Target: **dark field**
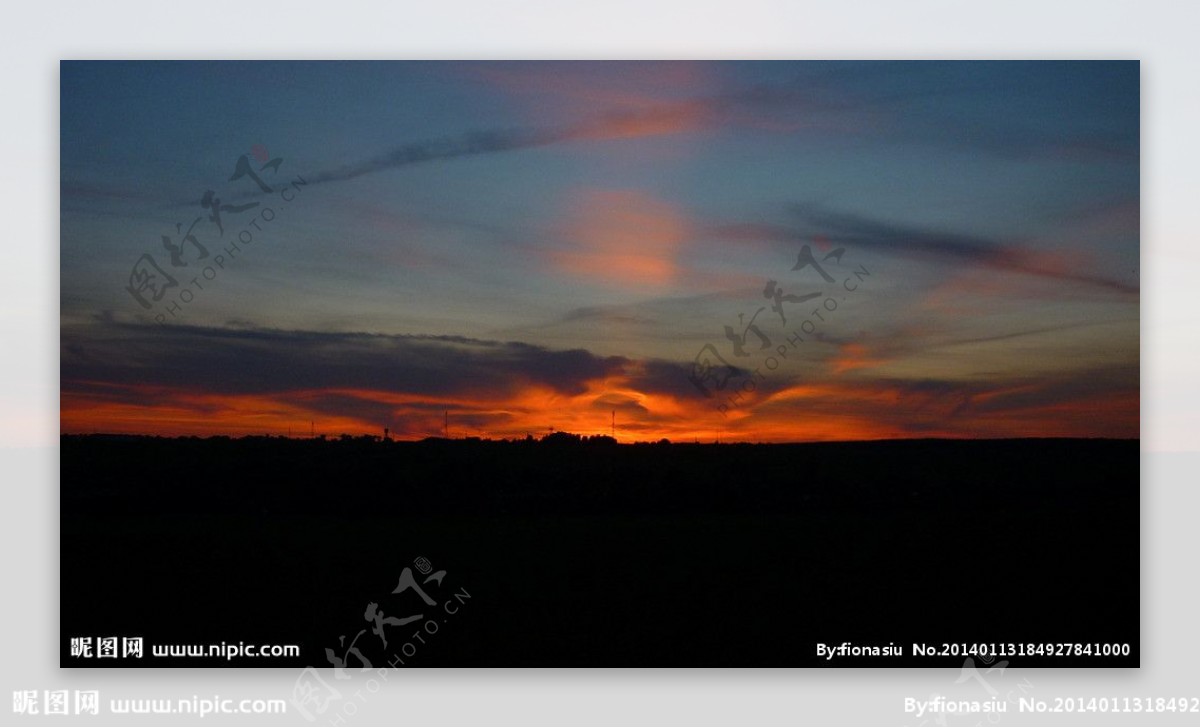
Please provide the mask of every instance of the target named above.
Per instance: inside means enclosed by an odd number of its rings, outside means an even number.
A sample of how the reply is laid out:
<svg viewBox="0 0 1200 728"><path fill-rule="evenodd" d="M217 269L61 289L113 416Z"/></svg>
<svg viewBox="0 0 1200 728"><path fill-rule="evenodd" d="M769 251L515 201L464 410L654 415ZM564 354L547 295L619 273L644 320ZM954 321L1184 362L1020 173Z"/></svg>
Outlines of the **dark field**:
<svg viewBox="0 0 1200 728"><path fill-rule="evenodd" d="M62 437L61 660L62 666L326 666L325 647L342 656L339 635L347 636L378 669L398 654L407 666L961 666L963 656L913 657L912 643L1129 643L1128 657L1008 657L1011 666L1134 666L1139 664L1139 442L1102 440L905 441L795 445L616 445L612 443L435 441L417 443L267 439L175 439L66 436ZM235 644L300 644L300 658L150 657L150 644ZM147 658L82 659L69 656L70 637L145 636ZM392 593L403 570L419 556L447 575L423 587L437 606L427 606L414 592ZM899 645L904 657L817 657L816 644ZM388 617L425 616L412 624L385 627L386 650L363 617L367 602L376 602ZM412 635L430 618L438 623L418 641Z"/></svg>

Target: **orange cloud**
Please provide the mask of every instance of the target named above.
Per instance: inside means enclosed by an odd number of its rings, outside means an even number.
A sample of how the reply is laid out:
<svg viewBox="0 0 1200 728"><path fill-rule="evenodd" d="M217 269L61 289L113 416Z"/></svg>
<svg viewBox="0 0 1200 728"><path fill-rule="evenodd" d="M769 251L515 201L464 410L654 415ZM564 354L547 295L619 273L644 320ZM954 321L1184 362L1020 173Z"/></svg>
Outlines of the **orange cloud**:
<svg viewBox="0 0 1200 728"><path fill-rule="evenodd" d="M546 435L551 429L587 435L609 434L614 411L619 441L749 441L772 442L871 440L919 437L1137 437L1139 432L1139 397L1136 391L1082 394L1042 404L1036 387L1018 385L976 390L969 394L953 391L926 391L899 383L842 380L791 385L751 400L722 416L715 408L716 400L652 391L638 384L643 373L634 362L623 375L587 381L582 391L568 394L540 384L527 384L514 391L433 396L374 390L335 388L256 394L211 394L142 387L115 387L108 395L62 393L61 429L65 434L94 432L185 436L288 434L306 437L312 421L318 434L380 434L386 425L397 439L416 439L443 434L444 416L448 411L451 437L516 438Z"/></svg>
<svg viewBox="0 0 1200 728"><path fill-rule="evenodd" d="M878 357L870 357L867 349L864 345L856 343L845 343L838 346L839 352L831 361L831 369L834 374L841 374L851 370L876 367L886 362L886 359Z"/></svg>
<svg viewBox="0 0 1200 728"><path fill-rule="evenodd" d="M546 64L491 64L466 66L466 75L484 82L488 87L501 89L529 100L531 109L542 117L547 105L573 113L593 113L598 110L617 111L648 110L685 97L694 97L711 91L715 80L702 64L689 62L635 63L606 62L600 64L584 63Z"/></svg>
<svg viewBox="0 0 1200 728"><path fill-rule="evenodd" d="M1062 287L1059 281L1075 276L1074 272L1086 269L1087 259L1082 253L1043 252L1025 249L1014 249L995 253L991 258L990 268L964 268L945 275L923 296L919 304L924 310L947 311L955 315L992 310L993 303L987 299L1001 298L1020 299L1053 297L1078 296L1077 292ZM996 268L1022 273L1027 275L996 275Z"/></svg>
<svg viewBox="0 0 1200 728"><path fill-rule="evenodd" d="M772 132L793 133L806 128L833 128L844 131L851 122L843 113L834 121L819 115L823 108L790 89L756 89L750 93L719 95L726 85L706 64L691 62L624 63L611 62L527 65L518 63L465 66L467 76L524 99L536 120L543 121L549 109L577 118L598 117L596 122L579 127L569 138L576 139L622 139L687 133L730 124ZM854 119L856 129L864 124L862 119Z"/></svg>
<svg viewBox="0 0 1200 728"><path fill-rule="evenodd" d="M551 252L550 257L555 267L570 274L596 282L624 286L661 286L672 282L679 272L676 260L688 232L688 224L674 207L645 193L628 190L588 190L573 199L569 222L561 232L569 249Z"/></svg>
<svg viewBox="0 0 1200 728"><path fill-rule="evenodd" d="M366 423L352 416L332 416L312 410L289 393L266 395L242 395L214 394L142 388L125 388L121 395L109 397L62 392L60 409L60 430L65 433L149 434L167 436L192 436L286 434L290 432L296 436L307 435L310 422L319 418L323 432L367 433Z"/></svg>
<svg viewBox="0 0 1200 728"><path fill-rule="evenodd" d="M699 130L710 123L713 115L710 105L702 102L680 102L668 104L661 104L654 108L611 115L573 129L569 136L574 140L597 140L628 139L677 134Z"/></svg>
<svg viewBox="0 0 1200 728"><path fill-rule="evenodd" d="M116 433L166 435L306 435L311 421L323 434L380 434L385 426L397 437L414 440L442 433L447 411L452 436L507 438L546 434L551 428L587 435L608 434L615 411L618 439L782 442L920 437L1138 437L1140 422L1136 364L1063 371L1056 375L967 379L883 378L864 372L865 364L879 359L860 345L844 345L829 376L817 370L768 373L751 381L745 372L706 399L689 383L690 363L595 356L583 350L552 351L524 344L455 339L182 328L147 332L144 339L116 326L123 337L97 336L65 349L60 415L62 433ZM196 370L187 368L197 351L212 357Z"/></svg>
<svg viewBox="0 0 1200 728"><path fill-rule="evenodd" d="M698 131L715 126L727 111L725 103L703 95L711 91L713 80L700 63L678 62L674 63L636 64L607 63L603 64L573 63L547 65L493 64L466 67L468 76L486 82L489 87L501 88L524 100L534 121L544 124L548 114L560 115L569 125L557 141L617 140L676 135Z"/></svg>

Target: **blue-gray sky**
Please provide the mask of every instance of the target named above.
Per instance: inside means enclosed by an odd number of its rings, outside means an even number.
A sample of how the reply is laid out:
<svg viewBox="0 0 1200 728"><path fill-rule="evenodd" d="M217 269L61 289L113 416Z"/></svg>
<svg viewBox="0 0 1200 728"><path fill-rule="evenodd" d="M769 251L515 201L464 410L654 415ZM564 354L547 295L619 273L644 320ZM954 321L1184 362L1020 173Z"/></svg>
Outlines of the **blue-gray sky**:
<svg viewBox="0 0 1200 728"><path fill-rule="evenodd" d="M316 421L321 431L433 435L449 409L458 435L511 436L557 429L603 433L615 409L623 438L795 440L872 437L1138 434L1139 70L1137 62L374 63L66 62L61 66L62 430L187 434L283 432ZM175 266L162 236L175 244L198 217L193 232L210 257L185 244ZM220 231L200 202L210 189L226 206ZM828 270L832 285L811 267L792 270L805 245ZM273 191L263 194L248 176L230 180L241 156ZM768 280L786 295L822 297L772 308ZM707 343L735 370L695 365ZM843 286L855 270L870 271L853 293ZM740 357L724 327L747 337ZM244 230L253 241L227 252ZM811 313L831 296L837 310Z"/></svg>

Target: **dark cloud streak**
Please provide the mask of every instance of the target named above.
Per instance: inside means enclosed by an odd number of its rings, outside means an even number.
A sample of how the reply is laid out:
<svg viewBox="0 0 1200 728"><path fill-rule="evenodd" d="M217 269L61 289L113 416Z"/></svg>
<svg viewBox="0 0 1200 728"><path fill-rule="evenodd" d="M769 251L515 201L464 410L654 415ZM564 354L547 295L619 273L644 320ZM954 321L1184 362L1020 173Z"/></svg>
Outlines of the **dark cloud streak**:
<svg viewBox="0 0 1200 728"><path fill-rule="evenodd" d="M817 236L823 236L832 243L904 257L948 264L973 266L1076 283L1129 296L1138 296L1140 287L1122 281L1050 265L1035 251L976 236L928 230L872 219L859 215L830 211L810 204L798 204L792 208L798 224L794 227L765 224L741 224L714 226L707 231L710 236L727 240L793 244L807 243Z"/></svg>
<svg viewBox="0 0 1200 728"><path fill-rule="evenodd" d="M557 351L519 342L488 341L454 336L413 336L349 333L193 327L156 327L98 322L85 330L63 329L61 377L64 389L94 387L94 383L159 387L228 394L251 394L329 388L376 390L434 396L476 392L496 394L510 393L527 384L541 385L568 395L583 392L585 381L617 373L628 361L619 357L599 357L581 349Z"/></svg>

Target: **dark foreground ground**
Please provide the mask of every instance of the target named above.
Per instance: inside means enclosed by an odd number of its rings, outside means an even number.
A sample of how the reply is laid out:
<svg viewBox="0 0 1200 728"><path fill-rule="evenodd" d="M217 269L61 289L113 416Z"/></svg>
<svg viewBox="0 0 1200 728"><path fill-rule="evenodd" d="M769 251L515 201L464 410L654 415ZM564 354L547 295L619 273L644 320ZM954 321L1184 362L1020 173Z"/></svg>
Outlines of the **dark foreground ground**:
<svg viewBox="0 0 1200 728"><path fill-rule="evenodd" d="M362 662L410 666L962 666L962 647L983 643L1012 650L1034 643L1130 644L1128 657L1007 656L1011 666L1137 666L1139 662L1139 442L1106 440L907 441L800 445L614 445L606 443L392 442L266 439L169 439L65 436L62 440L61 657L62 666L330 666L325 648L354 671ZM299 644L299 658L151 657L151 645L215 644ZM72 658L71 637L144 636L146 658ZM823 658L817 643L900 646L903 656ZM386 649L364 616L369 602L387 619L423 615L410 623L383 622ZM406 567L434 605L430 606L412 588L394 594ZM934 646L942 657L914 657L913 642ZM421 567L446 574L428 583Z"/></svg>

